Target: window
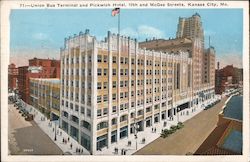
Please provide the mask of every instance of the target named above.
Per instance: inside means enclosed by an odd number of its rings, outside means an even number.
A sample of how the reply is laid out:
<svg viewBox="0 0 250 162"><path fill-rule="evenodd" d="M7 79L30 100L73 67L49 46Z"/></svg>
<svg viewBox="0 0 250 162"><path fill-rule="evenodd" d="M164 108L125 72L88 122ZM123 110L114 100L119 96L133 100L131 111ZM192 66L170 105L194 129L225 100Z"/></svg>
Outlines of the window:
<svg viewBox="0 0 250 162"><path fill-rule="evenodd" d="M108 123L106 122L102 122L98 124L97 125L97 130L104 129L102 128L107 128L108 127Z"/></svg>
<svg viewBox="0 0 250 162"><path fill-rule="evenodd" d="M126 81L128 80L124 81L124 86L127 87L128 85L128 81Z"/></svg>
<svg viewBox="0 0 250 162"><path fill-rule="evenodd" d="M91 55L88 55L88 62L92 62L92 58Z"/></svg>
<svg viewBox="0 0 250 162"><path fill-rule="evenodd" d="M116 57L114 55L112 59L113 63L116 63Z"/></svg>
<svg viewBox="0 0 250 162"><path fill-rule="evenodd" d="M112 120L112 125L116 125L117 124L117 120L118 119L114 118Z"/></svg>
<svg viewBox="0 0 250 162"><path fill-rule="evenodd" d="M91 110L89 109L87 109L87 116L90 117L91 117Z"/></svg>
<svg viewBox="0 0 250 162"><path fill-rule="evenodd" d="M113 83L113 88L116 88L116 81L113 81L112 85Z"/></svg>
<svg viewBox="0 0 250 162"><path fill-rule="evenodd" d="M116 69L112 69L112 74L115 75L116 75Z"/></svg>
<svg viewBox="0 0 250 162"><path fill-rule="evenodd" d="M112 112L115 113L117 110L116 106L113 106L112 108Z"/></svg>
<svg viewBox="0 0 250 162"><path fill-rule="evenodd" d="M128 64L128 58L125 58L125 64Z"/></svg>
<svg viewBox="0 0 250 162"><path fill-rule="evenodd" d="M146 109L146 113L151 111L151 107L147 107Z"/></svg>
<svg viewBox="0 0 250 162"><path fill-rule="evenodd" d="M97 89L101 89L102 87L100 86L102 86L101 82L98 82L97 85Z"/></svg>
<svg viewBox="0 0 250 162"><path fill-rule="evenodd" d="M128 69L125 69L125 76L128 75Z"/></svg>
<svg viewBox="0 0 250 162"><path fill-rule="evenodd" d="M108 57L105 55L104 54L103 62L106 63L108 61Z"/></svg>
<svg viewBox="0 0 250 162"><path fill-rule="evenodd" d="M103 102L107 102L108 98L107 94L106 96L105 94L103 97Z"/></svg>
<svg viewBox="0 0 250 162"><path fill-rule="evenodd" d="M84 116L85 112L85 108L81 106L81 114L83 114Z"/></svg>
<svg viewBox="0 0 250 162"><path fill-rule="evenodd" d="M112 94L112 100L116 100L116 94Z"/></svg>
<svg viewBox="0 0 250 162"><path fill-rule="evenodd" d="M91 76L91 69L88 69L88 75Z"/></svg>
<svg viewBox="0 0 250 162"><path fill-rule="evenodd" d="M138 116L143 114L143 110L139 110L137 113Z"/></svg>
<svg viewBox="0 0 250 162"><path fill-rule="evenodd" d="M134 69L131 70L131 75L134 75Z"/></svg>
<svg viewBox="0 0 250 162"><path fill-rule="evenodd" d="M131 64L134 65L135 61L132 57L131 62Z"/></svg>
<svg viewBox="0 0 250 162"><path fill-rule="evenodd" d="M133 98L134 94L134 91L131 91L131 95Z"/></svg>
<svg viewBox="0 0 250 162"><path fill-rule="evenodd" d="M104 76L108 75L107 74L107 69L104 69Z"/></svg>
<svg viewBox="0 0 250 162"><path fill-rule="evenodd" d="M102 56L100 55L97 56L97 61L100 62L102 62Z"/></svg>
<svg viewBox="0 0 250 162"><path fill-rule="evenodd" d="M97 71L98 76L101 76L102 74L102 69L100 68L98 68Z"/></svg>
<svg viewBox="0 0 250 162"><path fill-rule="evenodd" d="M123 64L124 62L124 58L122 56L120 59L120 63Z"/></svg>
<svg viewBox="0 0 250 162"><path fill-rule="evenodd" d="M120 117L120 122L127 121L127 115L124 115Z"/></svg>
<svg viewBox="0 0 250 162"><path fill-rule="evenodd" d="M134 80L131 80L131 86L134 86Z"/></svg>
<svg viewBox="0 0 250 162"><path fill-rule="evenodd" d="M120 95L120 99L123 99L123 93L121 91Z"/></svg>
<svg viewBox="0 0 250 162"><path fill-rule="evenodd" d="M101 103L101 96L97 96L97 103Z"/></svg>
<svg viewBox="0 0 250 162"><path fill-rule="evenodd" d="M99 109L97 111L97 115L99 118L102 114L102 111L103 110Z"/></svg>
<svg viewBox="0 0 250 162"><path fill-rule="evenodd" d="M107 89L108 85L107 81L106 83L105 81L103 84L103 89Z"/></svg>
<svg viewBox="0 0 250 162"><path fill-rule="evenodd" d="M120 87L123 87L123 83L125 82L121 81L120 82Z"/></svg>
<svg viewBox="0 0 250 162"><path fill-rule="evenodd" d="M108 108L104 108L103 111L103 115L107 115L108 113Z"/></svg>
<svg viewBox="0 0 250 162"><path fill-rule="evenodd" d="M123 75L123 69L120 69L120 75Z"/></svg>

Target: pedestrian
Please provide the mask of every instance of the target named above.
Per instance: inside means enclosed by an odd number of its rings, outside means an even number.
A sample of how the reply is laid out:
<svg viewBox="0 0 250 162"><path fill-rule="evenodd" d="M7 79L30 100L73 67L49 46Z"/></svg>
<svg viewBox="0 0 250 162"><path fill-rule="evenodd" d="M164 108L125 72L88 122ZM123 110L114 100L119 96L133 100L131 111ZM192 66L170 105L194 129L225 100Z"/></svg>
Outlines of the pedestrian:
<svg viewBox="0 0 250 162"><path fill-rule="evenodd" d="M60 130L60 135L61 137L62 133Z"/></svg>
<svg viewBox="0 0 250 162"><path fill-rule="evenodd" d="M156 128L155 126L154 132L156 133Z"/></svg>
<svg viewBox="0 0 250 162"><path fill-rule="evenodd" d="M76 154L78 152L78 148L76 148Z"/></svg>
<svg viewBox="0 0 250 162"><path fill-rule="evenodd" d="M72 146L73 146L71 142L70 147L72 150Z"/></svg>
<svg viewBox="0 0 250 162"><path fill-rule="evenodd" d="M152 128L152 133L153 131L153 126Z"/></svg>
<svg viewBox="0 0 250 162"><path fill-rule="evenodd" d="M83 154L83 149L81 149L81 154Z"/></svg>
<svg viewBox="0 0 250 162"><path fill-rule="evenodd" d="M62 140L64 144L65 142L63 137L63 140Z"/></svg>
<svg viewBox="0 0 250 162"><path fill-rule="evenodd" d="M70 139L68 136L68 143Z"/></svg>

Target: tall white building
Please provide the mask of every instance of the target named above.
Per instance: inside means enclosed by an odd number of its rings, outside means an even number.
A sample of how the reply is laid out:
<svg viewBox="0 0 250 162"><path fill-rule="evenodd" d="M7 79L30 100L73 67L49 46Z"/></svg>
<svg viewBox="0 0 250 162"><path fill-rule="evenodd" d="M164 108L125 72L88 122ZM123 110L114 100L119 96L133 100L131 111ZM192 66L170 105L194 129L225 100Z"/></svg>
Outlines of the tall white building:
<svg viewBox="0 0 250 162"><path fill-rule="evenodd" d="M98 150L104 147L108 147L117 142L132 135L134 136L135 126L139 131L143 131L146 127L150 127L175 115L179 112L189 109L195 109L198 105L198 98L194 98L193 93L192 72L192 60L187 52L165 53L146 50L138 48L138 44L137 40L109 33L104 41L97 41L95 37L90 35L88 30L85 32L65 39L65 46L61 50L61 93L60 126L71 136L76 139L79 143L93 154Z"/></svg>

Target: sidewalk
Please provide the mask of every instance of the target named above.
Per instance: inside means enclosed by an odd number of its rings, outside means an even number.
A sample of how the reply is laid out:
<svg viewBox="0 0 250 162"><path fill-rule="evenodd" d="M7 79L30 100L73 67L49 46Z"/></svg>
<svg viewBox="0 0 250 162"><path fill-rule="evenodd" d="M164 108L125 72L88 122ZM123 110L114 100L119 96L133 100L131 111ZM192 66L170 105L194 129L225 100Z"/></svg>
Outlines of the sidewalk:
<svg viewBox="0 0 250 162"><path fill-rule="evenodd" d="M53 121L47 120L41 112L37 110L33 107L29 105L28 104L25 108L29 113L34 115L34 120L37 124L51 139L63 152L68 154L69 153L73 155L89 155L89 152L83 147L74 139L67 134L66 132L59 128L59 121ZM82 151L83 149L83 152L79 153L76 153L76 148L80 149ZM63 137L66 141L67 139L67 144L63 143ZM56 142L55 139L55 133L56 135ZM72 143L72 149L70 146ZM55 125L56 127L56 133L55 130ZM69 142L68 140L69 137Z"/></svg>
<svg viewBox="0 0 250 162"><path fill-rule="evenodd" d="M122 149L126 151L126 155L130 155L149 144L155 140L160 137L162 128L163 129L168 129L173 125L177 125L178 121L183 122L187 121L187 120L192 118L196 115L203 111L205 106L210 103L214 102L218 97L214 99L209 101L204 102L201 104L199 104L197 108L192 112L192 110L191 109L183 110L184 113L182 113L183 115L180 114L180 112L176 115L175 115L173 120L172 121L168 120L166 125L168 126L164 127L163 121L157 123L150 127L146 127L144 131L140 132L137 133L137 139L135 139L134 134L132 134L128 137L121 140L120 139L118 143L113 143L109 148L105 147L100 151L97 151L96 155L121 155L122 153ZM119 149L117 154L115 154L115 148ZM156 128L156 132L152 132L152 128ZM145 143L141 143L143 138L145 138ZM129 140L131 143L130 147L128 144ZM136 150L136 146L137 144L137 148ZM200 105L205 105L203 106Z"/></svg>
<svg viewBox="0 0 250 162"><path fill-rule="evenodd" d="M126 155L130 155L134 153L160 137L162 129L169 129L172 125L177 125L178 121L180 122L184 122L187 120L192 118L204 110L203 108L208 104L215 101L217 97L213 100L207 101L199 104L197 108L192 111L192 109L188 109L178 113L173 118L173 120L167 120L167 124L165 128L163 121L158 122L160 123L153 124L153 126L145 128L145 130L137 133L137 138L136 140L134 134L130 134L130 136L126 138L119 140L119 142L113 143L109 148L105 147L100 150L96 152L96 155L122 155L122 149L126 151ZM74 139L71 137L64 131L57 126L59 125L58 121L51 121L52 125L49 124L51 120L44 119L46 120L40 120L45 117L41 112L29 105L24 108L32 114L35 114L34 120L41 129L53 140L64 153L68 152L74 155L80 154L76 152L76 148L83 149L83 153L79 153L82 155L89 155L89 152L83 147ZM56 130L57 136L56 134L57 141L54 140L55 136L55 131L53 131L53 127L54 129L56 124ZM68 140L69 137L70 141L66 143L68 144L63 143L63 138ZM115 153L115 148L118 148L118 153ZM157 130L155 132L152 131L152 128ZM145 140L144 144L142 141L143 137ZM130 147L128 144L129 140L131 143ZM72 149L69 147L72 142Z"/></svg>

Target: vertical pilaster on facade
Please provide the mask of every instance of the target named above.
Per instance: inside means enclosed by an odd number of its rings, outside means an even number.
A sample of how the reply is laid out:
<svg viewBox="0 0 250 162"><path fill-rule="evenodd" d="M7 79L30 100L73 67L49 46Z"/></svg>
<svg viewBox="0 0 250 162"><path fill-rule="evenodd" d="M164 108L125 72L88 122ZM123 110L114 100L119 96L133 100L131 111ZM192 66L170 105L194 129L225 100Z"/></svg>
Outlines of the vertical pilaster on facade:
<svg viewBox="0 0 250 162"><path fill-rule="evenodd" d="M131 129L131 115L130 117L131 113L131 41L129 36L128 38L128 58L129 62L128 71L128 94L129 94L128 99L128 139L131 135L130 131Z"/></svg>
<svg viewBox="0 0 250 162"><path fill-rule="evenodd" d="M146 76L146 68L147 70L146 61L147 57L146 53L146 49L144 47L143 51L144 59L144 63L143 67L144 65L144 70L143 77L144 81L143 84L144 82L143 88L144 86L143 91L143 97L144 95L143 99L144 103L143 101L143 130L145 130L146 126L146 97L147 99L146 90L147 86L146 85L146 79L147 81Z"/></svg>
<svg viewBox="0 0 250 162"><path fill-rule="evenodd" d="M162 83L162 74L163 76L162 71L162 52L160 52L160 102L159 106L160 104L159 109L159 122L161 122L162 114L162 86L163 88Z"/></svg>
<svg viewBox="0 0 250 162"><path fill-rule="evenodd" d="M98 51L97 46L97 42L94 38L93 40L93 46L92 61L92 90L91 88L92 93L91 98L92 98L91 107L91 117L93 122L92 125L92 144L92 154L95 154L96 150L97 136L96 132L97 128L97 124L96 120L97 114L96 108L97 108L97 75L97 61L96 63Z"/></svg>
<svg viewBox="0 0 250 162"><path fill-rule="evenodd" d="M154 119L154 115L155 115L154 111L155 107L154 109L155 101L155 92L154 94L155 90L155 83L154 85L155 81L155 57L156 59L155 54L153 49L151 52L153 57L152 64L153 67L152 72L153 77L152 80L152 84L153 82L152 87L152 93L153 91L152 95L153 93L152 98L152 126L154 126L155 120Z"/></svg>
<svg viewBox="0 0 250 162"><path fill-rule="evenodd" d="M112 117L112 87L113 89L112 84L112 76L113 78L112 71L112 63L113 65L112 58L112 49L111 38L111 34L109 30L108 32L108 41L107 39L108 43L108 72L109 70L108 79L108 97L109 95L108 100L108 135L107 140L108 142L107 147L109 148L111 145L111 139L112 125L112 121L111 123Z"/></svg>
<svg viewBox="0 0 250 162"><path fill-rule="evenodd" d="M120 60L121 55L120 40L121 42L120 36L118 33L116 39L117 45L117 49L118 63L117 61L118 66L117 75L118 75L117 84L117 110L118 113L117 118L117 143L120 138L120 119L121 115L120 108L120 68L121 60L120 62L121 58ZM113 41L113 36L112 38L112 43Z"/></svg>

